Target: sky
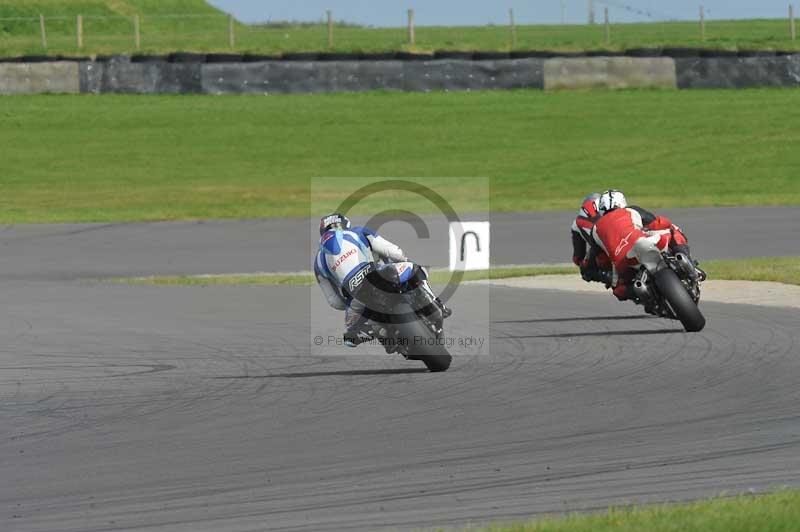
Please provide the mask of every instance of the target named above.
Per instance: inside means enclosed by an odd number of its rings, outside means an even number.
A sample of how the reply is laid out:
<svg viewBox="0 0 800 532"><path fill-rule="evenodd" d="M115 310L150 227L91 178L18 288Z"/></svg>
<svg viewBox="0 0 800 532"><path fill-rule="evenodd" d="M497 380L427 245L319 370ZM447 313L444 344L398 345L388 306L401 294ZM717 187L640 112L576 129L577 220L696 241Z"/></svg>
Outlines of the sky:
<svg viewBox="0 0 800 532"><path fill-rule="evenodd" d="M251 0L210 0L210 3L235 15L239 19L246 22L282 21L320 21L326 9L333 10L334 19L381 27L404 26L407 9L414 8L416 25L482 25L490 23L505 23L508 18L508 9L513 7L517 24L540 24L559 23L563 20L567 23L585 23L588 18L588 0L507 0L499 2L488 0ZM700 3L704 4L706 15L709 19L770 18L788 17L788 0L594 0L598 19L602 19L603 8L608 7L612 21L623 22L698 19ZM800 9L800 0L795 0L795 10Z"/></svg>

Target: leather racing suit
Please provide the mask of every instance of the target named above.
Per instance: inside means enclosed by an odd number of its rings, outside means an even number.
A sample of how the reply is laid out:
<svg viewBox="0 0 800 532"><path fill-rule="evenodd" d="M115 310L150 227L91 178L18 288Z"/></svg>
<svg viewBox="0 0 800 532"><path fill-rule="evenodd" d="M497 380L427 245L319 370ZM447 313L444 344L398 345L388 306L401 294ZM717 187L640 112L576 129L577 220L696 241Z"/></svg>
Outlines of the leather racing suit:
<svg viewBox="0 0 800 532"><path fill-rule="evenodd" d="M639 207L633 206L626 208L616 209L607 213L596 221L592 229L592 235L596 245L609 257L612 267L611 285L615 296L621 300L631 299L631 286L635 273L634 269L639 263L637 258L640 250L646 247L655 248L662 252L669 249L674 253L682 253L689 258L690 252L687 239L681 229L664 216L657 216Z"/></svg>
<svg viewBox="0 0 800 532"><path fill-rule="evenodd" d="M355 227L350 229L329 230L321 235L319 248L314 263L315 277L327 301L332 308L345 311L346 340L350 339L357 345L361 326L366 321L363 316L365 305L351 294L349 288L351 284L360 281L375 263L377 257L388 263L400 263L408 261L401 248L366 227ZM446 308L435 295L426 280L421 280L420 286L444 309ZM409 269L417 272L420 268L410 268Z"/></svg>
<svg viewBox="0 0 800 532"><path fill-rule="evenodd" d="M571 227L571 234L573 249L573 263L580 268L582 278L586 281L609 282L607 278L607 272L611 270L611 264L606 254L598 247L592 235L592 229L601 216L597 209L596 198L587 198L580 207Z"/></svg>

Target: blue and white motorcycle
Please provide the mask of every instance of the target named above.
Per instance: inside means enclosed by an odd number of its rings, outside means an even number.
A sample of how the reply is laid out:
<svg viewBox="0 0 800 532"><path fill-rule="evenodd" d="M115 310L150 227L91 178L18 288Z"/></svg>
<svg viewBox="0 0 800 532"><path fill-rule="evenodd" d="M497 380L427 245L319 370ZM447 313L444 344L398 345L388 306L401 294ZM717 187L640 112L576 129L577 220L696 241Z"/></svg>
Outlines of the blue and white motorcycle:
<svg viewBox="0 0 800 532"><path fill-rule="evenodd" d="M349 293L366 307L364 314L366 320L361 329L382 344L388 353L398 353L410 360L420 360L432 372L444 372L451 366L452 358L445 345L443 328L444 316L431 291L423 285L428 276L422 267L411 261L382 265L369 264L352 276L347 287Z"/></svg>

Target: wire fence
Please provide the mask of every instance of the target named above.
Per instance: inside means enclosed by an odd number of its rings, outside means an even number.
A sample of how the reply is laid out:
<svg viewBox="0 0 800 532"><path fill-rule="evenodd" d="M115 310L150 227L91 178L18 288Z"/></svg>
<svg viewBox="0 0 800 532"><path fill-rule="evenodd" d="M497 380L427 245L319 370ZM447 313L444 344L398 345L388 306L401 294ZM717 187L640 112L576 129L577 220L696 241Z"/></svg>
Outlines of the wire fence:
<svg viewBox="0 0 800 532"><path fill-rule="evenodd" d="M453 50L580 50L670 46L701 46L719 48L798 49L795 10L791 5L785 18L766 20L712 20L700 7L695 21L667 21L643 23L621 23L615 21L614 10L624 9L626 4L611 1L597 8L590 2L587 23L546 25L520 23L512 9L507 10L505 22L478 26L427 26L409 9L405 27L379 28L337 22L332 11L324 13L321 22L304 24L294 23L244 24L227 15L205 15L175 14L119 16L95 15L16 17L0 18L0 55L47 52L84 54L158 52L183 50L206 51L246 51L270 53L335 51L350 52Z"/></svg>

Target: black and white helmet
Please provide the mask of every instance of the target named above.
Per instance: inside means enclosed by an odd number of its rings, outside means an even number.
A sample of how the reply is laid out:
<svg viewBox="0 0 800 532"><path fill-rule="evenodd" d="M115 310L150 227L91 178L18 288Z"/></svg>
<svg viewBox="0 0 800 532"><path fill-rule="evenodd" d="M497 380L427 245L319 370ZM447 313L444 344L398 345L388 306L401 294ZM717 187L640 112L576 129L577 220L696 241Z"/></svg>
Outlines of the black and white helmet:
<svg viewBox="0 0 800 532"><path fill-rule="evenodd" d="M613 210L627 207L627 201L623 193L618 190L610 189L601 194L598 200L598 210L601 215L604 215Z"/></svg>
<svg viewBox="0 0 800 532"><path fill-rule="evenodd" d="M344 215L337 213L333 213L321 218L319 228L321 236L327 231L331 229L348 229L352 226L350 220Z"/></svg>

